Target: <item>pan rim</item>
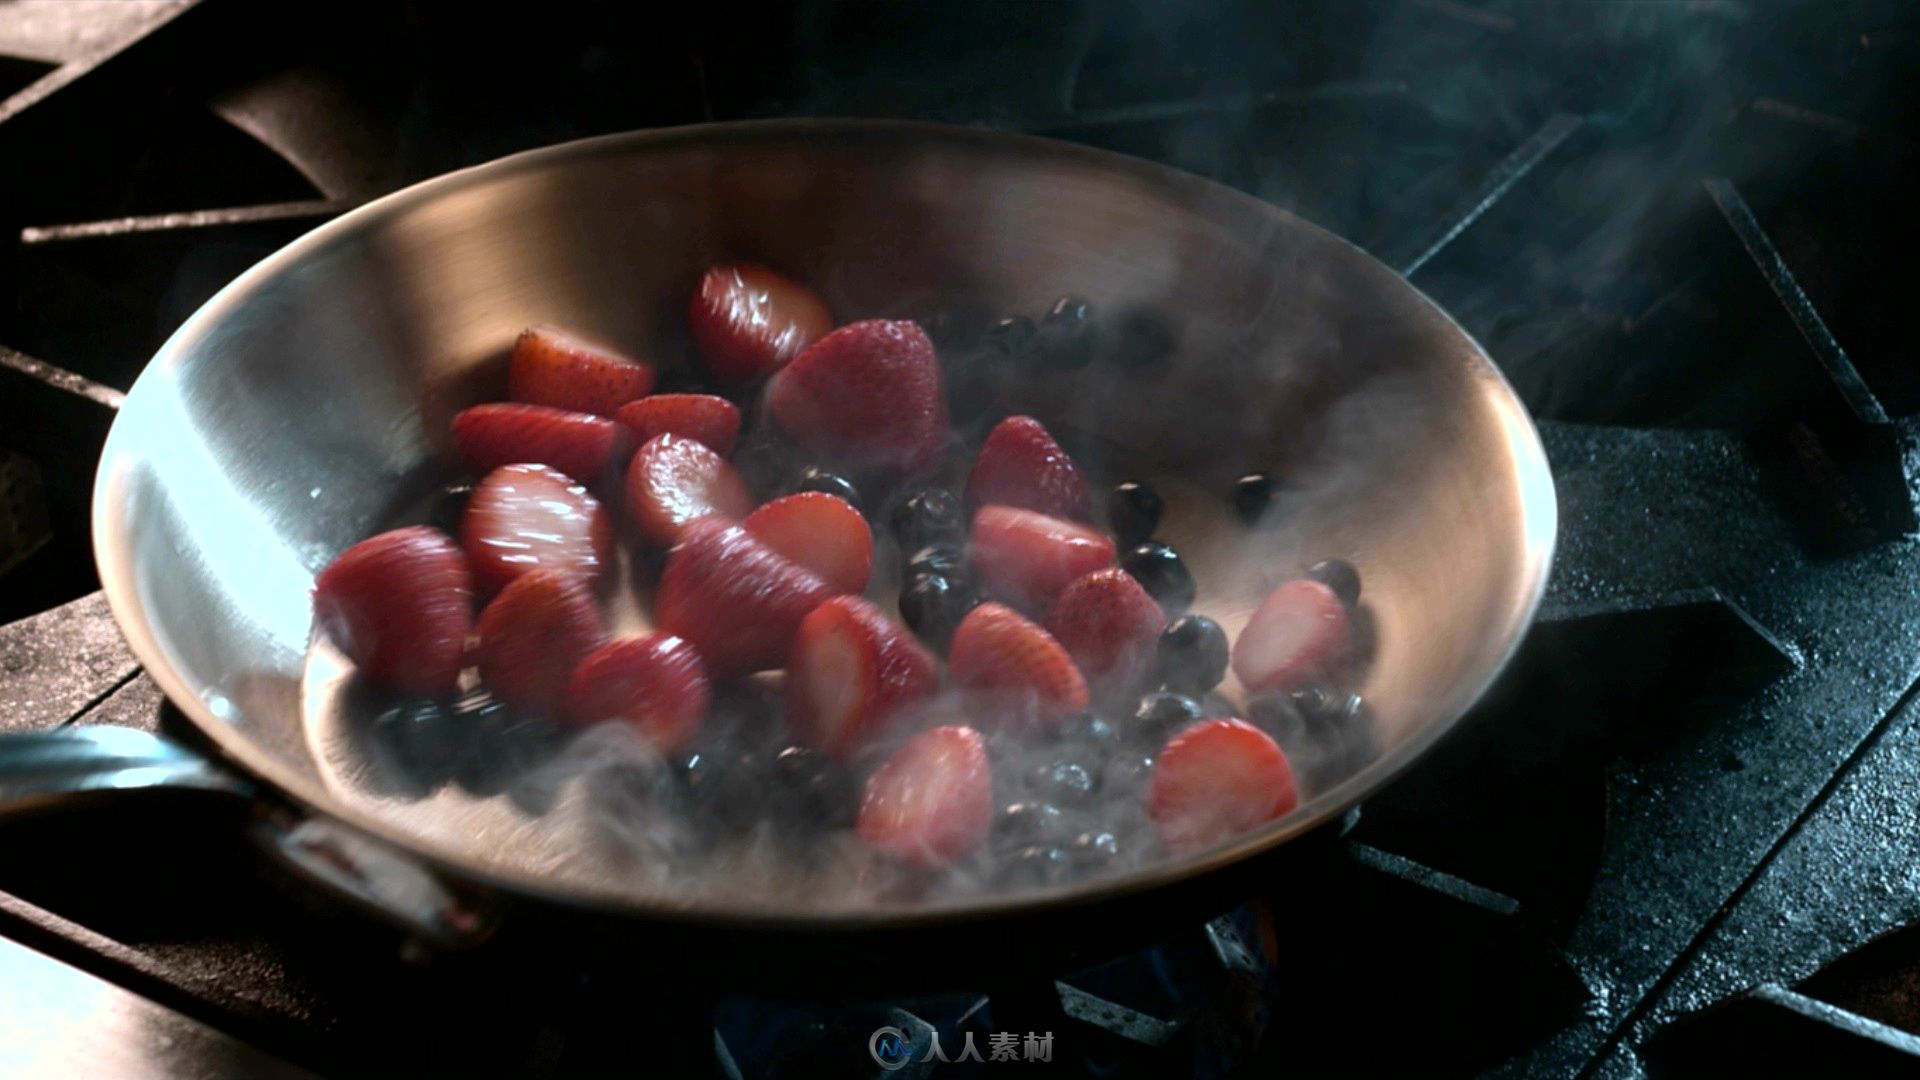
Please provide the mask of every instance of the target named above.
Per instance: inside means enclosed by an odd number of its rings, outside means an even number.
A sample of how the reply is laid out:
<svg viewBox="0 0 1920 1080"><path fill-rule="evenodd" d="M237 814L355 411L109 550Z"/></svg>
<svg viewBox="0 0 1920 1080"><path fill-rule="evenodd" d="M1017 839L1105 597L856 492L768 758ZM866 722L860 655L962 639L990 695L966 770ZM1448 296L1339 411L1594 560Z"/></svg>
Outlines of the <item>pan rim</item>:
<svg viewBox="0 0 1920 1080"><path fill-rule="evenodd" d="M103 446L94 484L90 521L96 566L110 609L133 654L166 695L231 765L260 780L303 811L353 827L460 881L540 901L611 914L719 926L746 924L794 932L830 932L946 925L1000 917L1038 915L1147 892L1221 872L1317 829L1392 783L1445 738L1511 662L1543 599L1557 536L1557 497L1536 426L1505 377L1480 344L1413 283L1346 239L1252 195L1185 171L1136 157L1040 136L923 121L810 118L723 122L621 132L535 148L433 177L375 199L317 226L249 268L214 294L169 336L137 378ZM185 359L190 347L261 286L341 236L460 191L507 175L603 154L768 139L889 137L1014 149L1118 172L1167 192L1197 194L1293 230L1306 230L1390 288L1396 283L1442 322L1493 387L1486 397L1502 414L1527 566L1517 578L1522 602L1505 613L1504 646L1476 683L1462 687L1413 733L1376 762L1301 808L1316 807L1184 858L1169 858L1116 877L1048 889L914 906L806 910L708 898L676 903L671 898L622 896L542 879L494 865L420 837L334 798L320 781L302 776L210 707L176 668L150 628L124 544L120 508L110 494L111 477L139 456L124 449L126 418Z"/></svg>

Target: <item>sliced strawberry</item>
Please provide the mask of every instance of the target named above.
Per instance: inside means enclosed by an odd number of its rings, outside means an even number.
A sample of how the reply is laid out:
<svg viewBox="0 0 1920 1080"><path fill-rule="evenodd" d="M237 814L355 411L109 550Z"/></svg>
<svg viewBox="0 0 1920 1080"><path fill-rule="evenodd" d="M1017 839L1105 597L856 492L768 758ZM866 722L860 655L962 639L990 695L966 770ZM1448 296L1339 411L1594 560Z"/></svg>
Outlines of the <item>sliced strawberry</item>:
<svg viewBox="0 0 1920 1080"><path fill-rule="evenodd" d="M949 651L949 670L955 685L968 695L975 714L1017 724L1043 725L1089 707L1089 692L1081 674L1064 648L1045 630L1004 605L988 602L975 607L956 627Z"/></svg>
<svg viewBox="0 0 1920 1080"><path fill-rule="evenodd" d="M614 414L634 435L637 442L643 443L661 434L675 434L701 442L722 456L731 455L741 424L741 413L737 406L724 398L705 394L659 394L626 403Z"/></svg>
<svg viewBox="0 0 1920 1080"><path fill-rule="evenodd" d="M1292 771L1284 752L1270 737L1246 722L1235 719L1200 720L1172 737L1156 758L1148 788L1147 809L1165 847L1178 853L1198 850L1277 818L1296 807L1298 800Z"/></svg>
<svg viewBox="0 0 1920 1080"><path fill-rule="evenodd" d="M547 569L523 574L505 587L482 612L477 623L478 643L475 660L481 679L502 702L517 710L550 715L559 703L571 674L582 658L599 643L602 634L601 621L593 598L574 576L563 570Z"/></svg>
<svg viewBox="0 0 1920 1080"><path fill-rule="evenodd" d="M796 738L844 759L910 708L932 696L938 687L935 659L906 632L864 598L840 596L821 604L800 623L789 660L786 688L786 721Z"/></svg>
<svg viewBox="0 0 1920 1080"><path fill-rule="evenodd" d="M468 563L454 543L436 528L417 526L384 532L353 545L333 560L315 579L314 612L320 628L370 681L405 691L445 697L455 690L472 621L472 591Z"/></svg>
<svg viewBox="0 0 1920 1080"><path fill-rule="evenodd" d="M1029 416L1011 416L1001 421L987 437L969 473L965 496L971 512L991 503L1029 509L1055 517L1079 521L1091 520L1091 498L1088 484L1077 465L1040 422Z"/></svg>
<svg viewBox="0 0 1920 1080"><path fill-rule="evenodd" d="M864 591L871 575L873 543L871 529L862 514L842 498L819 492L801 492L767 502L747 516L743 523L748 531L777 552L819 575L836 592L856 594Z"/></svg>
<svg viewBox="0 0 1920 1080"><path fill-rule="evenodd" d="M681 435L663 434L650 439L635 454L628 468L626 486L629 515L648 539L662 546L673 544L687 522L715 513L736 521L753 509L752 497L729 462L705 444Z"/></svg>
<svg viewBox="0 0 1920 1080"><path fill-rule="evenodd" d="M799 624L812 610L835 594L818 576L783 557L736 524L715 516L688 523L668 556L655 596L655 625L692 642L716 678L726 678L776 666L786 659Z"/></svg>
<svg viewBox="0 0 1920 1080"><path fill-rule="evenodd" d="M519 336L510 356L508 375L509 397L514 401L609 417L623 404L645 396L655 383L654 369L607 346L567 330L545 325L528 329Z"/></svg>
<svg viewBox="0 0 1920 1080"><path fill-rule="evenodd" d="M1108 536L1093 528L1028 510L999 506L986 506L973 519L970 546L972 562L979 581L988 593L1027 612L1043 613L1059 592L1075 579L1113 564L1116 546Z"/></svg>
<svg viewBox="0 0 1920 1080"><path fill-rule="evenodd" d="M709 373L721 382L736 385L772 374L833 328L832 316L823 300L806 287L760 264L745 263L713 267L703 275L690 307L690 331Z"/></svg>
<svg viewBox="0 0 1920 1080"><path fill-rule="evenodd" d="M1340 668L1350 651L1349 611L1327 584L1300 578L1280 585L1260 604L1232 647L1232 668L1249 691L1296 688Z"/></svg>
<svg viewBox="0 0 1920 1080"><path fill-rule="evenodd" d="M568 722L581 727L608 721L624 722L639 731L663 754L682 748L697 733L708 711L712 691L704 663L692 644L666 633L651 633L609 641L586 656L573 671L565 692L565 715Z"/></svg>
<svg viewBox="0 0 1920 1080"><path fill-rule="evenodd" d="M823 337L776 374L769 386L768 403L774 420L789 436L813 449L844 461L911 474L931 463L945 449L950 433L945 397L933 346L921 328L911 321L868 320L844 326Z"/></svg>
<svg viewBox="0 0 1920 1080"><path fill-rule="evenodd" d="M496 469L475 485L461 519L460 537L480 587L489 592L502 588L515 578L536 569L560 569L590 583L612 562L614 530L597 500L567 475L541 464L514 464Z"/></svg>
<svg viewBox="0 0 1920 1080"><path fill-rule="evenodd" d="M964 857L981 844L991 823L993 798L990 765L984 742L977 730L961 725L947 725L926 730L906 742L869 778L856 822L856 834L869 846L885 854L923 868L938 868Z"/></svg>
<svg viewBox="0 0 1920 1080"><path fill-rule="evenodd" d="M453 437L469 470L481 475L505 465L521 463L545 464L583 482L594 483L632 447L621 425L607 418L538 405L510 403L472 406L456 414L452 422Z"/></svg>
<svg viewBox="0 0 1920 1080"><path fill-rule="evenodd" d="M1074 580L1055 598L1046 625L1097 693L1105 699L1131 690L1152 661L1167 619L1159 606L1128 572L1116 567L1093 572Z"/></svg>

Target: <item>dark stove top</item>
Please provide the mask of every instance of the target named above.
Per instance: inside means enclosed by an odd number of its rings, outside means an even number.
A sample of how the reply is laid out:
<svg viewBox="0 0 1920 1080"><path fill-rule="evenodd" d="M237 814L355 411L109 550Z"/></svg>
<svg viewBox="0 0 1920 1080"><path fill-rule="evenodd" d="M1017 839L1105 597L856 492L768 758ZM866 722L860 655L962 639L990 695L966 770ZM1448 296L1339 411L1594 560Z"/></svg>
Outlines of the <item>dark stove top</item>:
<svg viewBox="0 0 1920 1080"><path fill-rule="evenodd" d="M671 16L597 8L493 23L456 4L28 3L0 9L0 332L0 732L100 723L177 729L95 593L85 523L93 463L120 396L171 328L245 266L332 214L414 179L530 146L624 128L759 116L889 114L1034 131L1154 158L1237 185L1348 236L1405 272L1488 346L1539 418L1561 496L1562 538L1546 609L1508 678L1438 754L1347 822L1311 873L1275 883L1211 924L1167 927L1163 945L1093 972L1009 971L1004 984L906 1000L784 1001L680 995L673 972L556 971L479 956L435 956L275 878L218 811L195 803L120 803L0 826L0 934L60 963L0 962L11 999L73 985L71 1014L116 993L137 1060L153 1075L260 1073L259 1051L327 1073L408 1067L553 1076L641 1067L753 1077L877 1074L867 1038L893 1026L919 1060L936 1032L947 1057L989 1057L900 1075L997 1075L1005 1047L1088 1075L1471 1075L1617 1078L1800 1067L1837 1075L1912 1074L1920 1064L1920 853L1912 842L1920 780L1920 617L1912 483L1920 383L1895 317L1920 221L1911 211L1920 22L1904 3L1243 3L737 6ZM30 1061L55 1028L0 1025L0 1061Z"/></svg>

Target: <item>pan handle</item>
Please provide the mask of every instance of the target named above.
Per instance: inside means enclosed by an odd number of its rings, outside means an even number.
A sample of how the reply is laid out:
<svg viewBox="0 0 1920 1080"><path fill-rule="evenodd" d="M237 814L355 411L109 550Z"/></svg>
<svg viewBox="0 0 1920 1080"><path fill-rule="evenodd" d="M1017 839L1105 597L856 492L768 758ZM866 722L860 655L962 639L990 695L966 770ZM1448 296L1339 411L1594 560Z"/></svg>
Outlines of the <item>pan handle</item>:
<svg viewBox="0 0 1920 1080"><path fill-rule="evenodd" d="M483 909L447 886L437 875L406 853L346 826L261 796L260 789L244 777L178 743L145 731L112 725L71 726L0 737L0 816L54 809L128 791L183 791L207 793L248 803L255 807L254 837L278 863L298 877L342 898L440 948L461 948L476 944L491 932L492 922Z"/></svg>
<svg viewBox="0 0 1920 1080"><path fill-rule="evenodd" d="M109 725L86 725L11 735L0 739L0 815L50 808L129 790L199 791L246 799L256 794L252 783L181 745L141 730Z"/></svg>

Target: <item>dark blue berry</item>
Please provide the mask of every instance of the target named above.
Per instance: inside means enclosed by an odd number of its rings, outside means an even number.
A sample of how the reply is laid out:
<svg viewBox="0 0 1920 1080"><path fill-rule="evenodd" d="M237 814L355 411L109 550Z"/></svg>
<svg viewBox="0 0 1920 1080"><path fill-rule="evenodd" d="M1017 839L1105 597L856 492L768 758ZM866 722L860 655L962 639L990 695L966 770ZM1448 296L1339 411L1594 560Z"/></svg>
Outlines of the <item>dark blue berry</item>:
<svg viewBox="0 0 1920 1080"><path fill-rule="evenodd" d="M1052 843L1064 835L1065 819L1060 809L1049 803L1037 801L1023 801L1009 804L1003 807L993 823L993 845L998 850L1014 850L1031 845Z"/></svg>
<svg viewBox="0 0 1920 1080"><path fill-rule="evenodd" d="M967 577L967 563L961 548L946 544L934 544L914 550L908 557L904 567L904 576L910 581L916 577L937 576L959 580Z"/></svg>
<svg viewBox="0 0 1920 1080"><path fill-rule="evenodd" d="M780 751L774 758L772 780L777 807L784 813L790 813L808 822L831 828L850 824L857 809L857 786L844 768L815 748L803 746L791 746Z"/></svg>
<svg viewBox="0 0 1920 1080"><path fill-rule="evenodd" d="M908 627L929 643L940 649L946 648L959 622L980 602L977 593L965 582L938 575L924 575L912 579L901 593L899 600L901 615Z"/></svg>
<svg viewBox="0 0 1920 1080"><path fill-rule="evenodd" d="M453 707L465 746L453 776L461 786L477 794L490 795L504 790L552 756L562 742L558 727L545 718L516 715L487 694L477 694L464 699Z"/></svg>
<svg viewBox="0 0 1920 1080"><path fill-rule="evenodd" d="M395 706L380 713L373 722L373 732L406 777L431 789L451 778L466 752L466 740L458 719L440 702L422 700Z"/></svg>
<svg viewBox="0 0 1920 1080"><path fill-rule="evenodd" d="M723 832L739 832L753 825L762 802L767 779L754 752L745 750L729 754L706 750L697 750L680 757L676 762L680 781L686 789L687 802L697 819Z"/></svg>
<svg viewBox="0 0 1920 1080"><path fill-rule="evenodd" d="M794 492L817 492L835 496L849 503L857 510L862 509L860 494L856 486L844 476L829 470L817 467L809 467L801 473L794 486Z"/></svg>
<svg viewBox="0 0 1920 1080"><path fill-rule="evenodd" d="M1070 761L1059 761L1038 766L1032 773L1030 789L1034 797L1065 809L1074 809L1091 805L1098 786L1097 779L1086 766Z"/></svg>
<svg viewBox="0 0 1920 1080"><path fill-rule="evenodd" d="M1179 730L1204 716L1201 703L1190 696L1167 691L1159 691L1143 696L1135 710L1129 732L1132 742L1138 745L1158 747Z"/></svg>
<svg viewBox="0 0 1920 1080"><path fill-rule="evenodd" d="M1236 514L1248 525L1257 524L1273 503L1276 489L1272 477L1264 473L1253 473L1241 477L1234 485L1231 500Z"/></svg>
<svg viewBox="0 0 1920 1080"><path fill-rule="evenodd" d="M1002 863L1000 877L1004 884L1011 887L1035 888L1063 884L1071 875L1075 865L1068 853L1060 847L1052 845L1031 845L1011 852Z"/></svg>
<svg viewBox="0 0 1920 1080"><path fill-rule="evenodd" d="M985 335L987 347L1002 360L1023 360L1035 345L1036 327L1032 319L1022 315L1015 315L1001 320L990 328Z"/></svg>
<svg viewBox="0 0 1920 1080"><path fill-rule="evenodd" d="M1076 835L1065 845L1069 856L1078 864L1089 867L1107 866L1118 862L1121 854L1121 848L1118 839L1113 833L1099 830L1090 830Z"/></svg>
<svg viewBox="0 0 1920 1080"><path fill-rule="evenodd" d="M1159 604L1169 618L1176 618L1184 613L1194 600L1197 591L1194 580L1179 555L1167 545L1155 541L1135 545L1122 556L1121 564Z"/></svg>
<svg viewBox="0 0 1920 1080"><path fill-rule="evenodd" d="M1120 755L1111 761L1103 771L1101 784L1102 790L1116 796L1137 799L1145 793L1154 765L1154 759L1151 754L1127 753Z"/></svg>
<svg viewBox="0 0 1920 1080"><path fill-rule="evenodd" d="M1116 728L1104 718L1093 712L1080 712L1060 719L1047 729L1046 736L1052 743L1073 752L1086 755L1101 763L1119 748L1120 736Z"/></svg>
<svg viewBox="0 0 1920 1080"><path fill-rule="evenodd" d="M1041 321L1034 339L1035 354L1040 364L1051 369L1065 371L1085 367L1094 357L1096 329L1090 304L1080 297L1063 296L1055 302Z"/></svg>
<svg viewBox="0 0 1920 1080"><path fill-rule="evenodd" d="M1357 601L1361 592L1361 580L1357 569L1349 561L1339 558L1328 558L1315 563L1307 570L1307 576L1326 585L1345 604L1352 607Z"/></svg>
<svg viewBox="0 0 1920 1080"><path fill-rule="evenodd" d="M1132 545L1148 541L1158 527L1164 512L1164 500L1153 488L1141 482L1127 481L1118 485L1110 492L1106 503L1109 527L1122 544Z"/></svg>
<svg viewBox="0 0 1920 1080"><path fill-rule="evenodd" d="M1111 336L1112 342L1105 355L1107 362L1125 370L1140 371L1160 365L1173 351L1175 345L1174 336L1164 321L1150 311L1135 309L1122 316L1118 328Z"/></svg>
<svg viewBox="0 0 1920 1080"><path fill-rule="evenodd" d="M1229 645L1225 632L1214 620L1202 615L1187 615L1175 620L1162 634L1156 648L1155 679L1168 689L1189 694L1203 694L1213 689L1224 677L1229 660Z"/></svg>
<svg viewBox="0 0 1920 1080"><path fill-rule="evenodd" d="M446 485L437 490L432 498L428 513L428 523L451 535L458 535L461 520L472 491L472 484L465 481L458 481Z"/></svg>
<svg viewBox="0 0 1920 1080"><path fill-rule="evenodd" d="M967 530L967 518L961 500L950 489L930 487L913 492L897 504L891 515L890 521L895 538L902 551L914 551L934 544L944 544L957 547L964 543Z"/></svg>

